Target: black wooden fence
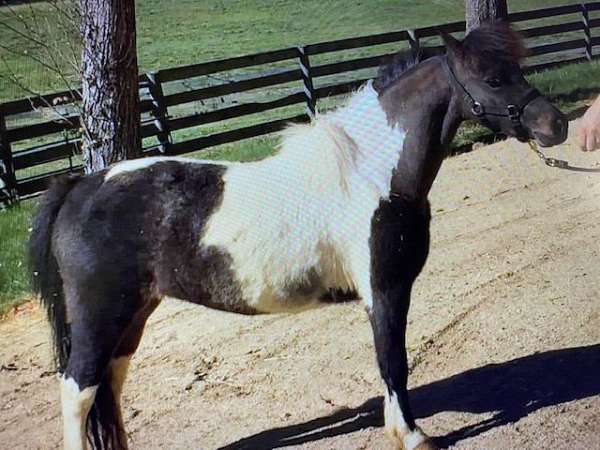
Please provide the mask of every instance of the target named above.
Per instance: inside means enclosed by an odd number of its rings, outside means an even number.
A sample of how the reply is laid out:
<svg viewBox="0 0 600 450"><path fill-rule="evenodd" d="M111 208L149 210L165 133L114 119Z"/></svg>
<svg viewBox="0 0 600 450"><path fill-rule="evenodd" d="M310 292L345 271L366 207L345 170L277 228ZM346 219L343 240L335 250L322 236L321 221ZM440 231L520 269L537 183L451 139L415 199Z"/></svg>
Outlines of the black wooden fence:
<svg viewBox="0 0 600 450"><path fill-rule="evenodd" d="M440 30L450 33L463 33L465 22L455 22L442 25L325 42L157 71L140 77L142 128L145 155L179 155L278 131L288 123L309 120L320 100L346 93L359 86L373 75L365 76L365 69L375 69L398 48L374 55L343 57L347 51L392 44L415 50L424 41L433 42ZM78 92L64 91L39 97L23 99L0 104L0 186L5 202L37 194L44 190L48 179L56 174L83 171L78 157L80 142L75 104L80 100ZM510 22L538 21L537 25L517 25L526 39L531 53L526 71L537 71L565 64L588 61L595 57L594 47L600 45L600 36L594 38L592 30L600 26L600 18L591 18L591 12L600 11L600 2L589 2L514 13L509 15ZM225 129L217 123L275 110L289 111L290 106L306 105L274 119ZM197 84L202 77L224 81L207 85ZM253 93L266 88L267 94L260 96ZM313 63L325 54L325 63ZM255 72L257 68L271 67L269 71ZM62 114L58 118L55 109L60 107ZM549 24L549 17L561 22ZM250 70L240 76L240 69ZM203 111L194 110L199 103ZM233 94L237 99L229 100ZM540 43L540 37L547 40Z"/></svg>

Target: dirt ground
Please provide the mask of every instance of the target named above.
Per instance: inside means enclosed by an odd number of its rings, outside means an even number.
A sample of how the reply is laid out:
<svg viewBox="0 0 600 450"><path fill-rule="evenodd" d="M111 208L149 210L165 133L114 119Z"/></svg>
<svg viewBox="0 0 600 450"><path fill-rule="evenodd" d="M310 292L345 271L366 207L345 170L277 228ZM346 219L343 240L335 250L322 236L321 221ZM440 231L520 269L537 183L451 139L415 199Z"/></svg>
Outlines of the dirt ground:
<svg viewBox="0 0 600 450"><path fill-rule="evenodd" d="M408 336L411 365L411 401L420 425L444 447L464 449L600 449L600 175L570 172L546 167L526 146L509 140L446 161L430 196L434 213L431 256L415 287ZM153 315L125 387L124 414L133 449L393 449L383 430L381 407L382 386L376 366L371 332L366 314L359 303L333 305L300 314L244 317L169 300ZM48 331L40 311L32 306L0 324L0 448L44 449L60 447L59 387L51 370ZM583 154L567 144L547 152L577 164L600 167L600 154Z"/></svg>

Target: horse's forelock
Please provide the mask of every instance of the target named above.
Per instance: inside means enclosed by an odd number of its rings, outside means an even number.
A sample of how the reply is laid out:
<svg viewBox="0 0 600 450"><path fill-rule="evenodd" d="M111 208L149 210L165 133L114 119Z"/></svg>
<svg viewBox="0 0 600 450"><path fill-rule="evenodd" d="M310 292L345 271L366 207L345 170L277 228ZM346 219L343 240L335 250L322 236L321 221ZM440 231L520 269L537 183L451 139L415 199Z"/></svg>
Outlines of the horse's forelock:
<svg viewBox="0 0 600 450"><path fill-rule="evenodd" d="M519 64L520 60L528 55L528 51L520 34L516 31L506 22L496 22L485 24L469 33L462 42L462 46L466 59L485 62L494 61L499 64Z"/></svg>

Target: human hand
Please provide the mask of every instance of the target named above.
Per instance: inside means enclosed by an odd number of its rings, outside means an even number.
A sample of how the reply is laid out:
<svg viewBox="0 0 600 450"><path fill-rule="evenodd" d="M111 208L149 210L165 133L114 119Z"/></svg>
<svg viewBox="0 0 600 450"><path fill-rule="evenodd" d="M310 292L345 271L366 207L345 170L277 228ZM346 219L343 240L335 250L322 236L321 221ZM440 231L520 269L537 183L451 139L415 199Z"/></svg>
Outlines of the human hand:
<svg viewBox="0 0 600 450"><path fill-rule="evenodd" d="M600 95L588 109L581 119L577 123L576 141L581 150L586 151L592 151L600 148Z"/></svg>

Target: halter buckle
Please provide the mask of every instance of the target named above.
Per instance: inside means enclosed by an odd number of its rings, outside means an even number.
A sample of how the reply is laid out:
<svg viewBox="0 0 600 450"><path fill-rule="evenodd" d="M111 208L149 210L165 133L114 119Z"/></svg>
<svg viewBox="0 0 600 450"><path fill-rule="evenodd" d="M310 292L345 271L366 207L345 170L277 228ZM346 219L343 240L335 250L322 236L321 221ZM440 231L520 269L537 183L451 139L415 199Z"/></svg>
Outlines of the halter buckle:
<svg viewBox="0 0 600 450"><path fill-rule="evenodd" d="M471 110L472 112L476 117L480 117L484 115L485 113L485 111L482 104L476 101L474 101Z"/></svg>
<svg viewBox="0 0 600 450"><path fill-rule="evenodd" d="M519 118L520 114L520 109L516 105L510 104L508 105L507 106L507 113L509 118L511 119L515 118Z"/></svg>

